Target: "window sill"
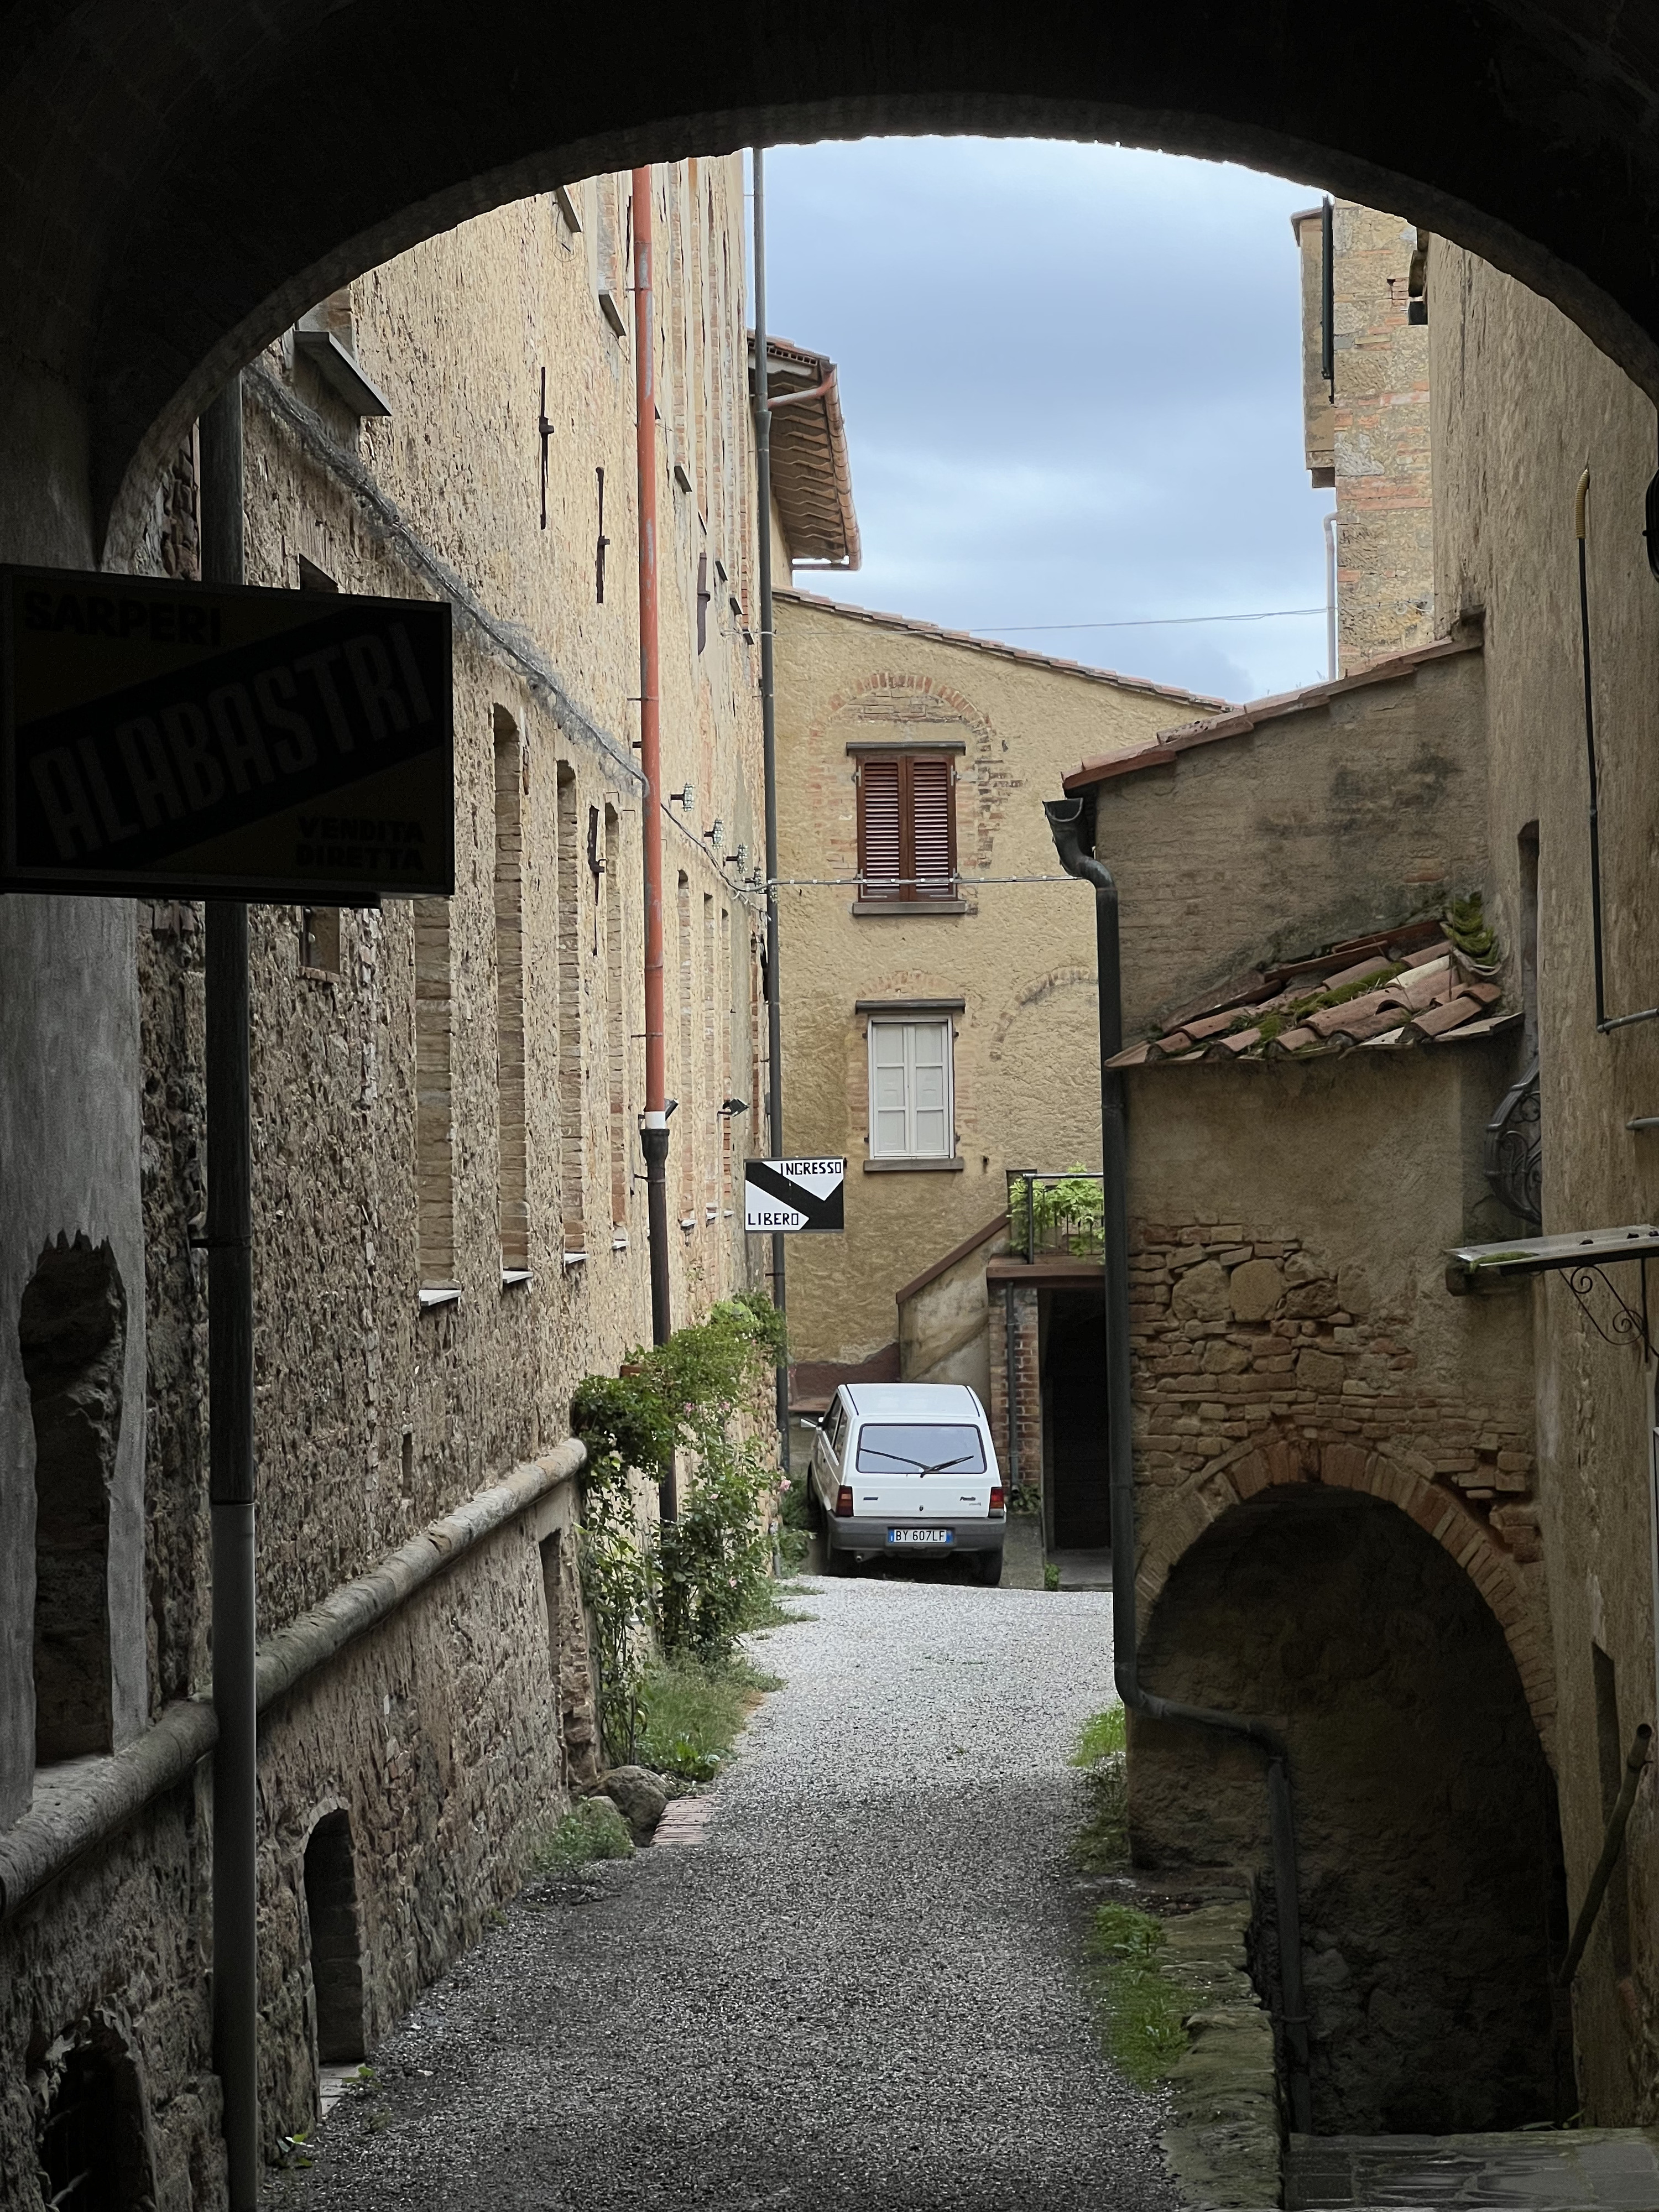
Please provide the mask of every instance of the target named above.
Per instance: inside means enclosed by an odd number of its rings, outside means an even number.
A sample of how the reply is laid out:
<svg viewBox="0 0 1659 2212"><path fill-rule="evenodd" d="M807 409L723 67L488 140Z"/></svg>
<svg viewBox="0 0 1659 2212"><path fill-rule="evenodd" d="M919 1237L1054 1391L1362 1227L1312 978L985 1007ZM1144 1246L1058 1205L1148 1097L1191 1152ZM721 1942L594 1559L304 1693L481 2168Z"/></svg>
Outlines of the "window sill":
<svg viewBox="0 0 1659 2212"><path fill-rule="evenodd" d="M586 1249L565 1250L562 1253L562 1266L567 1273L586 1265L588 1255Z"/></svg>
<svg viewBox="0 0 1659 2212"><path fill-rule="evenodd" d="M295 351L311 362L331 387L359 419L389 417L392 410L386 397L360 368L355 357L331 331L301 325L295 330Z"/></svg>
<svg viewBox="0 0 1659 2212"><path fill-rule="evenodd" d="M949 1158L870 1158L862 1163L864 1173L961 1172L965 1170L965 1160L960 1157Z"/></svg>
<svg viewBox="0 0 1659 2212"><path fill-rule="evenodd" d="M912 900L855 900L849 909L854 917L914 919L965 915L971 911L967 900L960 898L933 898Z"/></svg>
<svg viewBox="0 0 1659 2212"><path fill-rule="evenodd" d="M503 1291L513 1289L529 1285L532 1280L532 1271L526 1269L512 1269L503 1268L501 1272L501 1287Z"/></svg>
<svg viewBox="0 0 1659 2212"><path fill-rule="evenodd" d="M459 1286L429 1286L421 1288L418 1294L420 1308L423 1311L432 1310L459 1303L462 1294Z"/></svg>
<svg viewBox="0 0 1659 2212"><path fill-rule="evenodd" d="M626 1253L630 1248L630 1241L629 1234L625 1230L617 1230L613 1232L611 1247L613 1253Z"/></svg>

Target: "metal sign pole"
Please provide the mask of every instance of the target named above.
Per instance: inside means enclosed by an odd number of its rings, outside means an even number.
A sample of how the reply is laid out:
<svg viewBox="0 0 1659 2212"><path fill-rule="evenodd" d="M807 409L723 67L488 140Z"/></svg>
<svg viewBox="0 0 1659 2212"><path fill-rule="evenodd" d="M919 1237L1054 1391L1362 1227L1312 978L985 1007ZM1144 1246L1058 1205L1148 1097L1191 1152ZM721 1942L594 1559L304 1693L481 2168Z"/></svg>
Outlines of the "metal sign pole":
<svg viewBox="0 0 1659 2212"><path fill-rule="evenodd" d="M255 2212L258 2191L256 1607L253 1427L248 909L245 902L213 899L206 903L206 1024L209 1188L212 1692L219 1728L213 1771L213 1995L215 2063L222 2085L230 2212ZM244 567L242 397L240 374L224 389L201 419L203 572L206 584L241 585Z"/></svg>

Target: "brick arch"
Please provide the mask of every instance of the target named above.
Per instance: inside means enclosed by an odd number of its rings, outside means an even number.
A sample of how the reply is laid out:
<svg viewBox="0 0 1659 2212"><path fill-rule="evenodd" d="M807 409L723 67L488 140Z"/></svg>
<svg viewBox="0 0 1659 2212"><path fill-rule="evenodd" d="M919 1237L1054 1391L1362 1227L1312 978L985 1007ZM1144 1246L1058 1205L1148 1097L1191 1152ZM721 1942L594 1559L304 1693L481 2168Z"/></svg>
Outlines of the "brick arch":
<svg viewBox="0 0 1659 2212"><path fill-rule="evenodd" d="M758 14L737 47L668 0L640 0L623 27L601 12L563 21L550 46L545 11L521 0L477 0L458 39L451 8L407 0L391 42L377 10L310 0L39 0L0 58L0 132L9 153L0 210L0 413L25 502L68 499L106 519L124 482L146 495L186 425L227 374L338 284L469 216L584 174L746 145L893 132L1028 134L1158 147L1295 174L1448 235L1553 300L1650 392L1659 388L1659 149L1649 120L1659 97L1659 20L1651 10L1586 10L1575 0L1464 0L1436 19L1433 67L1411 39L1378 42L1369 18L1302 0L1168 0L1160 7L1042 0L1017 15L991 0L958 0L945 33L932 0L848 0L841 9ZM306 118L304 162L295 164L294 117Z"/></svg>
<svg viewBox="0 0 1659 2212"><path fill-rule="evenodd" d="M1230 1512L1273 1488L1320 1485L1376 1498L1404 1512L1451 1557L1473 1583L1503 1631L1541 1742L1552 1758L1556 1703L1547 1620L1540 1601L1528 1589L1512 1556L1473 1511L1432 1481L1378 1452L1342 1443L1303 1446L1281 1441L1251 1450L1152 1511L1143 1507L1143 1535L1135 1585L1143 1622L1147 1622L1176 1564L1202 1535Z"/></svg>

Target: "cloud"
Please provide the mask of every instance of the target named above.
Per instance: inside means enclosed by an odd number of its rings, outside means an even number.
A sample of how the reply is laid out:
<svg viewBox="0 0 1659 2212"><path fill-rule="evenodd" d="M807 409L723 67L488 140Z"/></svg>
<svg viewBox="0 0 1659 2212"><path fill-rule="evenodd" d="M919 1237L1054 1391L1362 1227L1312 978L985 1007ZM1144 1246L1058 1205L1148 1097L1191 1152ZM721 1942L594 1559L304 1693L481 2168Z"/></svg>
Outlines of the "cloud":
<svg viewBox="0 0 1659 2212"><path fill-rule="evenodd" d="M1331 495L1309 489L1301 446L1298 264L1287 216L1318 197L1310 188L1241 168L1129 149L1041 142L911 138L775 149L767 155L769 284L773 328L837 359L866 561L856 576L802 579L837 596L1206 691L1257 696L1324 675L1324 616L1200 628L1032 628L1323 605L1322 515Z"/></svg>

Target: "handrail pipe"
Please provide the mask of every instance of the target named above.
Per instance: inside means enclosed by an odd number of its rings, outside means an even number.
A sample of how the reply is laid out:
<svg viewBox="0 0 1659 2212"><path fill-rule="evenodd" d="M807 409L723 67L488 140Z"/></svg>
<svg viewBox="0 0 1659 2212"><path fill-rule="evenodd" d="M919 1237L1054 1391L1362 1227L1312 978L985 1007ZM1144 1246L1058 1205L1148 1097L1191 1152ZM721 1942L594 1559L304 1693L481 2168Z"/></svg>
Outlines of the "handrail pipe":
<svg viewBox="0 0 1659 2212"><path fill-rule="evenodd" d="M1257 1745L1266 1755L1267 1799L1277 1922L1283 2045L1292 2130L1307 2134L1311 2127L1308 2025L1304 1990L1298 1867L1286 1743L1278 1730L1260 1718L1193 1705L1161 1696L1144 1687L1139 1678L1129 1287L1126 1103L1121 1073L1108 1064L1122 1047L1122 1018L1119 900L1112 873L1084 843L1094 829L1081 797L1043 802L1059 859L1067 873L1090 883L1096 895L1103 1168L1103 1224L1115 1683L1126 1709L1157 1720L1189 1723Z"/></svg>

